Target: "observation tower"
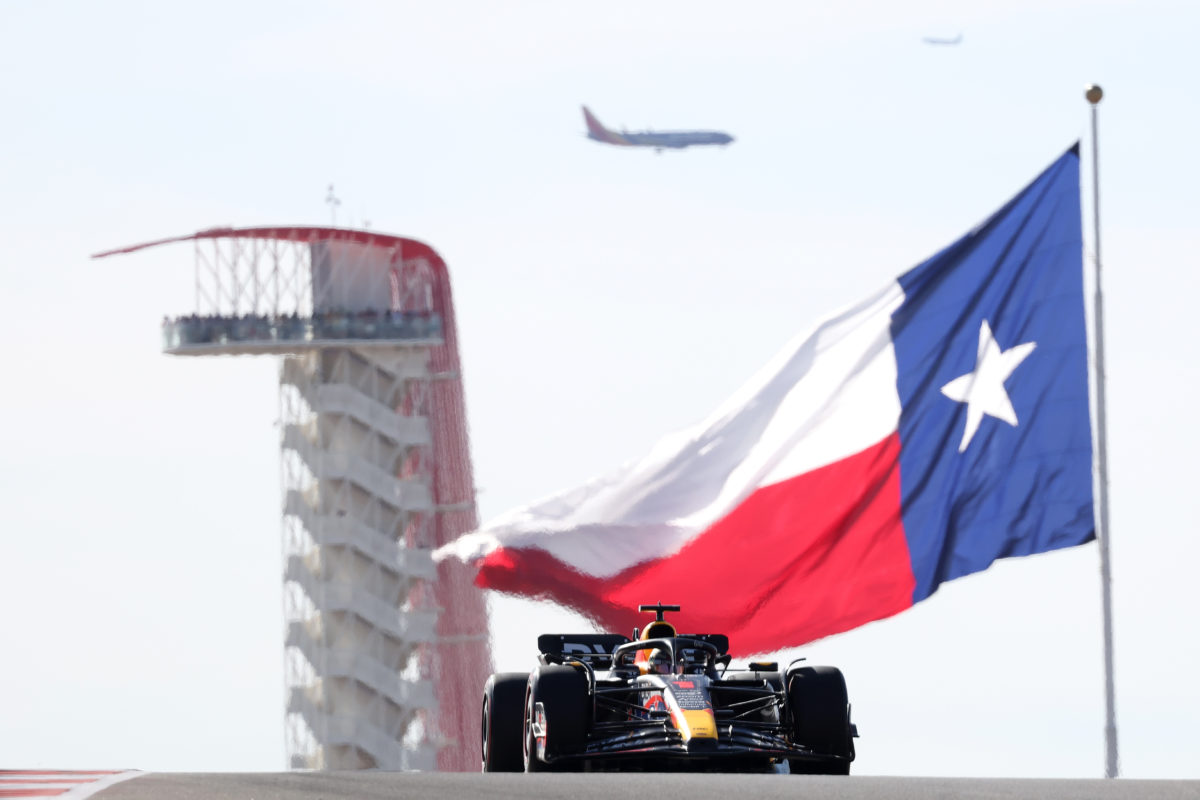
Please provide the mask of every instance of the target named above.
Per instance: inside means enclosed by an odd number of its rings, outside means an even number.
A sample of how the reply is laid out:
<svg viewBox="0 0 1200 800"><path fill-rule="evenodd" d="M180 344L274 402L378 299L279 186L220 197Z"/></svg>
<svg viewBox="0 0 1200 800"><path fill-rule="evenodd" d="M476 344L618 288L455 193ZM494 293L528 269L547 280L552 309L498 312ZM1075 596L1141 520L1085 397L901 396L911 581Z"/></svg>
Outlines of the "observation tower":
<svg viewBox="0 0 1200 800"><path fill-rule="evenodd" d="M164 352L176 356L279 355L285 627L286 739L290 767L303 769L478 770L480 750L477 695L491 670L485 599L468 568L452 559L435 566L431 550L476 527L477 519L454 313L447 265L422 242L368 231L317 227L213 229L97 254L99 258L177 242L193 243L196 305L191 313L163 321Z"/></svg>

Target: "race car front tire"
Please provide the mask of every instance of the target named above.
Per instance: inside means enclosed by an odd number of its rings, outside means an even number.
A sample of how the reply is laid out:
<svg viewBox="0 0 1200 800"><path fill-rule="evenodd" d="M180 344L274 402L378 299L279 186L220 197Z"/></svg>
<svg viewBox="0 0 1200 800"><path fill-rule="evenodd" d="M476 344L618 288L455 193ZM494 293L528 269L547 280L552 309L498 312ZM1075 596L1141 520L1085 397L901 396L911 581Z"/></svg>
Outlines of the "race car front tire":
<svg viewBox="0 0 1200 800"><path fill-rule="evenodd" d="M525 691L528 678L526 673L501 673L492 675L485 684L482 703L481 736L481 750L482 772L523 772L522 744Z"/></svg>
<svg viewBox="0 0 1200 800"><path fill-rule="evenodd" d="M581 670L569 666L546 665L537 667L529 676L525 697L524 724L524 767L526 772L549 771L557 767L539 758L535 722L544 729L546 755L552 761L557 757L583 752L590 713L587 678Z"/></svg>
<svg viewBox="0 0 1200 800"><path fill-rule="evenodd" d="M788 702L792 724L792 735L794 743L812 750L817 756L825 755L829 758L789 759L789 769L792 774L848 775L854 751L849 713L850 709L845 681L841 671L833 667L806 667L796 668L788 673Z"/></svg>

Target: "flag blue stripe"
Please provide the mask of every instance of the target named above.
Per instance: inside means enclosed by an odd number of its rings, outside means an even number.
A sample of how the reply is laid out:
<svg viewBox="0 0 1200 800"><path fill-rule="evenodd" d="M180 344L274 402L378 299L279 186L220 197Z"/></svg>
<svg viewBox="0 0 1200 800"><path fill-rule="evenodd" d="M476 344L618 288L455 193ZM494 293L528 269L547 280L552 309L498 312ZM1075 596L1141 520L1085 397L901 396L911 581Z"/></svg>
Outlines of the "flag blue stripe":
<svg viewBox="0 0 1200 800"><path fill-rule="evenodd" d="M891 320L901 404L901 512L915 578L914 603L931 595L942 582L982 570L999 558L1031 554L1081 544L1094 538L1091 431L1088 396L1087 341L1084 306L1078 148L1077 144L981 226L898 279L906 298ZM1037 344L1002 383L1018 424L984 413L963 452L958 452L968 425L968 404L944 395L943 386L975 371L983 321L987 321L999 352L1032 342Z"/></svg>

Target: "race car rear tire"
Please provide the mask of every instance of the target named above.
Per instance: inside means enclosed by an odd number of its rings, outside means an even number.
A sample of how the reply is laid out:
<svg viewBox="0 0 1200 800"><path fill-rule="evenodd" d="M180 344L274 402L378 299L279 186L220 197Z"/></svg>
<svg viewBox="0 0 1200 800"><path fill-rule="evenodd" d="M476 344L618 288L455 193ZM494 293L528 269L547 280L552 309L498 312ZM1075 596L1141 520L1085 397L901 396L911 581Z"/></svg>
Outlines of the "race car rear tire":
<svg viewBox="0 0 1200 800"><path fill-rule="evenodd" d="M788 701L792 723L792 735L794 743L812 750L815 754L832 756L829 758L789 759L790 773L798 774L849 775L850 762L854 757L847 690L843 674L835 667L800 667L788 673Z"/></svg>
<svg viewBox="0 0 1200 800"><path fill-rule="evenodd" d="M533 721L538 719L537 708L541 707L546 742L545 751L549 759L583 752L591 712L586 675L580 669L559 665L538 666L530 675L525 695L523 751L524 768L526 772L548 771L565 767L542 761L538 756Z"/></svg>
<svg viewBox="0 0 1200 800"><path fill-rule="evenodd" d="M526 673L502 673L491 675L485 684L482 705L481 734L482 751L481 756L483 772L523 772L522 744L525 691L528 678Z"/></svg>

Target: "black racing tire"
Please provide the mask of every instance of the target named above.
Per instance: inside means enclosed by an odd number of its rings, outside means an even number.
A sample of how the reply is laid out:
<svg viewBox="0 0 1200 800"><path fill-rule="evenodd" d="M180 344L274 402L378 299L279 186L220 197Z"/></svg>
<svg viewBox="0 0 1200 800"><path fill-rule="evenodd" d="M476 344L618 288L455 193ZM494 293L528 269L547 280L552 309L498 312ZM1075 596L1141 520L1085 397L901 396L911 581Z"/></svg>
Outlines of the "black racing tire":
<svg viewBox="0 0 1200 800"><path fill-rule="evenodd" d="M491 675L485 684L482 703L481 734L482 752L481 750L482 772L519 772L523 770L522 742L525 693L528 677L526 673L501 673Z"/></svg>
<svg viewBox="0 0 1200 800"><path fill-rule="evenodd" d="M796 668L788 673L787 690L793 742L829 759L789 759L790 773L797 774L848 775L854 751L850 719L850 709L845 681L841 671L833 667L805 667Z"/></svg>
<svg viewBox="0 0 1200 800"><path fill-rule="evenodd" d="M586 675L580 670L573 667L558 665L539 666L528 677L523 718L523 764L526 772L552 771L560 766L538 759L533 722L535 718L537 704L541 704L545 716L546 754L552 763L555 758L583 752L591 713ZM579 761L569 762L580 766Z"/></svg>

